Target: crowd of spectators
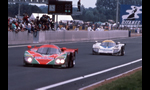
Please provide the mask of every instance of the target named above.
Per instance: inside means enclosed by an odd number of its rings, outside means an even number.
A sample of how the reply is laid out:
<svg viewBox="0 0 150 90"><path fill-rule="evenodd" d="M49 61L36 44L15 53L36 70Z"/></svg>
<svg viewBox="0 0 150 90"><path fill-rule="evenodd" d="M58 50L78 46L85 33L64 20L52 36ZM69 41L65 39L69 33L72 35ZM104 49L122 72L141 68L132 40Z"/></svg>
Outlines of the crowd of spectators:
<svg viewBox="0 0 150 90"><path fill-rule="evenodd" d="M22 32L27 30L29 34L30 33L34 33L32 32L43 30L41 31L51 30L55 31L54 28L54 21L47 15L43 15L40 19L38 15L35 20L30 20L28 15L27 14L23 14L25 15L20 19L21 18L8 18L8 31L12 31L17 33L17 32L21 31ZM83 22L72 20L74 21L67 21L65 22L61 21L56 25L56 29L57 31L68 30L74 30L78 31L79 29L82 30L93 31L97 31L112 30L113 28L112 29L112 24L106 23L104 25L96 23L90 22Z"/></svg>
<svg viewBox="0 0 150 90"><path fill-rule="evenodd" d="M8 18L8 31L12 31L17 33L17 32L21 31L22 32L28 30L28 33L33 33L31 32L37 31L44 30L42 31L47 30L53 30L54 28L54 21L52 21L52 20L49 16L45 15L43 15L40 19L38 15L35 20L29 20L29 16L26 14L25 14L22 19L16 18Z"/></svg>

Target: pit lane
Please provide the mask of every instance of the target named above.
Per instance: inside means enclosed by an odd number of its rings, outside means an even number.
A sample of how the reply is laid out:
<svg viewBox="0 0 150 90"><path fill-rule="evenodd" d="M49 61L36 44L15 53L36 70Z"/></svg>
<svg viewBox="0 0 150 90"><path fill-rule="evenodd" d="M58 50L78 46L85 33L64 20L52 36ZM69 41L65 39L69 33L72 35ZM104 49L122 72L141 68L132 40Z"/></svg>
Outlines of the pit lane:
<svg viewBox="0 0 150 90"><path fill-rule="evenodd" d="M78 48L79 52L76 56L76 64L74 68L67 69L63 69L48 67L43 67L39 66L35 67L24 67L23 64L23 55L24 51L28 48L26 46L20 47L8 48L8 90L32 90L49 85L72 79L78 77L90 74L96 72L100 71L116 66L123 64L142 58L142 37L139 37L135 38L129 38L117 40L113 40L115 41L125 43L127 44L125 48L126 53L125 56L120 56L100 55L92 55L92 44L95 42L83 42L64 44L56 44L61 47L74 48ZM132 64L126 67L124 67L107 72L100 75L96 75L96 76L77 81L67 84L52 88L52 90L75 90L93 83L110 77L129 70L135 68L139 66L142 66L142 62L137 62L139 63Z"/></svg>

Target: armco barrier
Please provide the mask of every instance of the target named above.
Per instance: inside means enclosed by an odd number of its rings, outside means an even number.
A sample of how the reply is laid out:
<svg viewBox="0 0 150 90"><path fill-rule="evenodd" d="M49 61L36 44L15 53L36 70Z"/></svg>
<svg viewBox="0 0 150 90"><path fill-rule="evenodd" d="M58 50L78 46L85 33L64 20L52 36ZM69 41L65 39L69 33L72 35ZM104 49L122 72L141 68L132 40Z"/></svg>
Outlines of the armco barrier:
<svg viewBox="0 0 150 90"><path fill-rule="evenodd" d="M128 37L128 30L112 30L110 31L39 31L36 37L32 36L34 35L30 33L29 34L26 32L17 32L19 33L12 32L8 32L8 44L17 44L38 43L44 42L46 43L51 42L55 42L72 41L76 41L91 40L104 39L119 38L124 37Z"/></svg>

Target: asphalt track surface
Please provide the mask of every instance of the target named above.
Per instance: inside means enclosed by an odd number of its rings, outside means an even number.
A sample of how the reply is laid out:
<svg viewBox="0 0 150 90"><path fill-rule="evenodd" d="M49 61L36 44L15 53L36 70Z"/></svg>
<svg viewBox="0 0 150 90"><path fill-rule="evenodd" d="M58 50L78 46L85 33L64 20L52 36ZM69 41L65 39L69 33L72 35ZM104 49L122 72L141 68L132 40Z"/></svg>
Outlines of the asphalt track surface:
<svg viewBox="0 0 150 90"><path fill-rule="evenodd" d="M108 78L114 76L132 69L137 67L142 66L142 61L137 62L123 67L119 68L100 74L86 78L70 82L65 84L59 85L57 85L60 82L66 81L67 80L71 80L75 78L91 74L100 71L114 67L120 65L137 60L142 58L142 39L141 35L140 37L131 37L120 39L113 40L122 43L126 43L125 52L127 53L123 56L119 56L103 55L92 55L92 46L94 42L80 42L76 43L56 44L60 47L74 48L78 48L79 52L76 56L76 64L74 68L61 69L59 68L54 68L47 66L39 66L31 67L33 66L25 67L23 64L23 56L24 52L27 48L26 46L9 48L9 45L8 48L8 90L34 90L39 89L46 86L52 85L56 85L56 86L57 87L50 88L47 90L78 90L78 89L94 83ZM98 40L101 41L103 40Z"/></svg>

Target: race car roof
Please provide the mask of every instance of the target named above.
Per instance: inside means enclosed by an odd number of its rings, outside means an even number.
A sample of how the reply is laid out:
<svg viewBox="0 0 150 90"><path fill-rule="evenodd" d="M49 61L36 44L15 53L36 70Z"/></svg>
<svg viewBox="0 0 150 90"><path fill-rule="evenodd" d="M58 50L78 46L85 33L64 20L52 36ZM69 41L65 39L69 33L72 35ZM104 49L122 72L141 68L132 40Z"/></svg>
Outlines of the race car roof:
<svg viewBox="0 0 150 90"><path fill-rule="evenodd" d="M113 40L105 40L102 42L108 42L115 43Z"/></svg>
<svg viewBox="0 0 150 90"><path fill-rule="evenodd" d="M58 46L50 44L45 44L47 45L43 45L38 48L41 48L46 47L58 49Z"/></svg>

